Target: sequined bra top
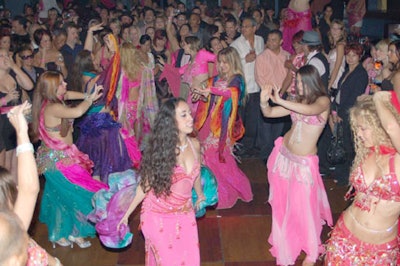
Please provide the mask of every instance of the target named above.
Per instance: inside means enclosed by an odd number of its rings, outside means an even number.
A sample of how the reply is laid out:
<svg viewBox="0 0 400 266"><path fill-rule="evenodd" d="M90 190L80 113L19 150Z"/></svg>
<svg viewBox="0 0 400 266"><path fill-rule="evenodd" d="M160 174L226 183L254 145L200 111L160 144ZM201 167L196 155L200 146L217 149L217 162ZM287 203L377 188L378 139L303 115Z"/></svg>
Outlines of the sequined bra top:
<svg viewBox="0 0 400 266"><path fill-rule="evenodd" d="M295 112L291 112L290 114L292 122L294 123L299 122L304 122L305 124L319 126L325 126L326 122L324 118L320 115L311 115L309 116L301 114Z"/></svg>
<svg viewBox="0 0 400 266"><path fill-rule="evenodd" d="M373 197L384 200L391 200L396 202L400 202L400 188L399 184L395 170L394 156L392 155L389 160L389 173L379 177L375 178L371 184L369 185L366 184L364 174L361 165L351 174L350 179L353 187L355 188L356 192L361 192L354 202L356 206L363 210L370 211Z"/></svg>

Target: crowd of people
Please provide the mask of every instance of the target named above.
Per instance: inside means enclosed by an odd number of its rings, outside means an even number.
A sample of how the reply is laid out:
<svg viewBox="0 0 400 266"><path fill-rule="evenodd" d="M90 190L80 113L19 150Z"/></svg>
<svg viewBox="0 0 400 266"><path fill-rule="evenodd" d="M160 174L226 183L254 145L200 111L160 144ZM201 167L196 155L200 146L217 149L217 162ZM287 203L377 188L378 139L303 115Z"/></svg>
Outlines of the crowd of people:
<svg viewBox="0 0 400 266"><path fill-rule="evenodd" d="M219 209L232 208L238 200L249 203L253 198L250 179L237 165L241 158L257 157L266 163L269 188L269 203L272 208L272 229L269 237L270 251L279 265L293 265L302 251L306 254L303 265L314 265L321 254L325 254L325 265L396 265L399 256L398 227L400 194L398 173L400 168L400 41L390 39L359 41L365 9L364 0L330 1L315 15L308 0L291 0L276 16L271 6L256 6L255 1L232 0L232 8L220 7L209 9L205 1L192 1L195 5L190 9L181 1L169 0L161 7L157 1L135 1L129 10L121 1L92 1L83 8L78 1L42 1L36 6L25 5L23 13L9 18L5 10L0 11L0 171L0 233L6 237L0 239L0 265L61 265L60 261L46 252L27 235L39 191L39 174L45 181L40 206L39 221L47 225L49 239L54 246L89 248L92 244L88 238L98 235L106 246L116 248L126 247L132 240L128 225L130 216L138 206L142 208L140 226L145 239L146 265L176 264L201 265L196 219L209 206ZM323 181L327 177L333 178L338 186L349 186L348 198L353 200L334 226L327 243L321 243L322 225L333 226L333 220ZM342 163L332 164L325 155L337 127L342 129L345 157Z"/></svg>

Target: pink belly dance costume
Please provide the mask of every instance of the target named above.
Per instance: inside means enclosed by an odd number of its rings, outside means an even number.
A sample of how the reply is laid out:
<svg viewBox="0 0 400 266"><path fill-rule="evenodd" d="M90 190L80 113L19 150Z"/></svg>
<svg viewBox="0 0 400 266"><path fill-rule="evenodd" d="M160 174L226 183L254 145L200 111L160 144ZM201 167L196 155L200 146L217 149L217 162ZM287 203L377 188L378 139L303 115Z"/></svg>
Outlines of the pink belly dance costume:
<svg viewBox="0 0 400 266"><path fill-rule="evenodd" d="M199 244L197 226L192 200L192 191L193 183L200 173L200 164L197 157L195 164L190 172L186 173L185 169L180 166L176 166L172 177L171 194L168 196L162 196L158 197L151 191L148 192L142 204L141 219L141 229L145 238L146 265L186 265L195 266L200 265L200 261ZM190 145L193 151L195 151L190 140L189 141Z"/></svg>
<svg viewBox="0 0 400 266"><path fill-rule="evenodd" d="M398 238L386 243L378 244L373 244L364 242L359 239L347 228L342 214L334 228L327 243L326 260L325 258L326 265L397 265L396 261L399 253ZM360 165L352 174L350 178L352 184L357 194L362 196L356 198L353 204L356 207L364 211L369 212L372 205L376 203L372 199L400 202L400 188L395 171L394 155L391 155L389 163L390 173L377 178L368 186L366 185L363 171ZM386 233L395 230L398 224L398 221L386 230L379 231L367 228L359 223L349 209L348 211L351 218L362 228L372 233ZM352 195L346 195L349 197Z"/></svg>
<svg viewBox="0 0 400 266"><path fill-rule="evenodd" d="M189 84L189 87L191 87L196 76L204 74L208 74L208 63L210 62L214 63L216 60L216 55L207 51L203 49L197 52L195 59L194 58L193 62L181 67L180 72L182 74L182 82ZM197 108L198 102L192 103L191 96L189 93L186 100L192 110L192 114L195 114Z"/></svg>
<svg viewBox="0 0 400 266"><path fill-rule="evenodd" d="M317 155L300 156L292 153L283 145L283 138L281 137L275 141L275 146L267 162L268 174L268 180L270 187L270 191L269 202L272 208L272 230L269 239L269 243L273 246L270 250L271 254L275 257L278 265L292 265L302 250L307 254L306 260L310 262L315 262L319 254L323 252L320 236L324 222L331 226L333 222L329 204L324 186L319 171ZM302 124L313 125L319 127L324 127L326 122L321 116L307 116L292 112L291 116L293 124L296 127L293 132L290 142L297 142L304 141L301 136L302 132Z"/></svg>
<svg viewBox="0 0 400 266"><path fill-rule="evenodd" d="M310 9L300 12L295 11L290 8L287 8L284 20L283 20L281 29L283 36L283 41L282 48L292 54L294 53L292 46L292 39L294 34L301 30L305 31L312 30L311 18L312 14Z"/></svg>

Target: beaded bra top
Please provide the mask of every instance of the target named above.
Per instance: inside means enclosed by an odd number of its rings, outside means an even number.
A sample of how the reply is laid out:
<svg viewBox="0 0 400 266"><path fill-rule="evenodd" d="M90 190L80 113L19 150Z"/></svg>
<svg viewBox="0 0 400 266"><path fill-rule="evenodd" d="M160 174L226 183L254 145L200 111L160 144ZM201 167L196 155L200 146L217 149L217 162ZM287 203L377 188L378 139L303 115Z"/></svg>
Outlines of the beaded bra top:
<svg viewBox="0 0 400 266"><path fill-rule="evenodd" d="M394 156L392 155L389 160L389 173L381 176L374 179L372 183L368 185L365 182L365 177L361 165L351 174L350 179L353 186L357 192L361 192L363 194L357 194L360 195L354 202L357 207L363 210L370 211L372 203L376 205L377 201L373 202L373 197L377 197L379 202L380 199L390 201L400 202L400 188L396 173L395 174ZM351 195L346 195L347 198Z"/></svg>

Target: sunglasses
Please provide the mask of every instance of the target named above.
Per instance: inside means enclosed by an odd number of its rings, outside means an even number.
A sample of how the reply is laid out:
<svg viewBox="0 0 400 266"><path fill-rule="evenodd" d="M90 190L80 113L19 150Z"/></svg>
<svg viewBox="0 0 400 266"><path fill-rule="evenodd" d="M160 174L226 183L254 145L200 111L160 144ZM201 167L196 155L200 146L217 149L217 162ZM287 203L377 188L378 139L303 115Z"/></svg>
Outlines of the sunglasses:
<svg viewBox="0 0 400 266"><path fill-rule="evenodd" d="M26 60L30 58L31 59L35 58L34 57L34 56L32 53L31 55L23 56L21 56L22 61L23 60Z"/></svg>

